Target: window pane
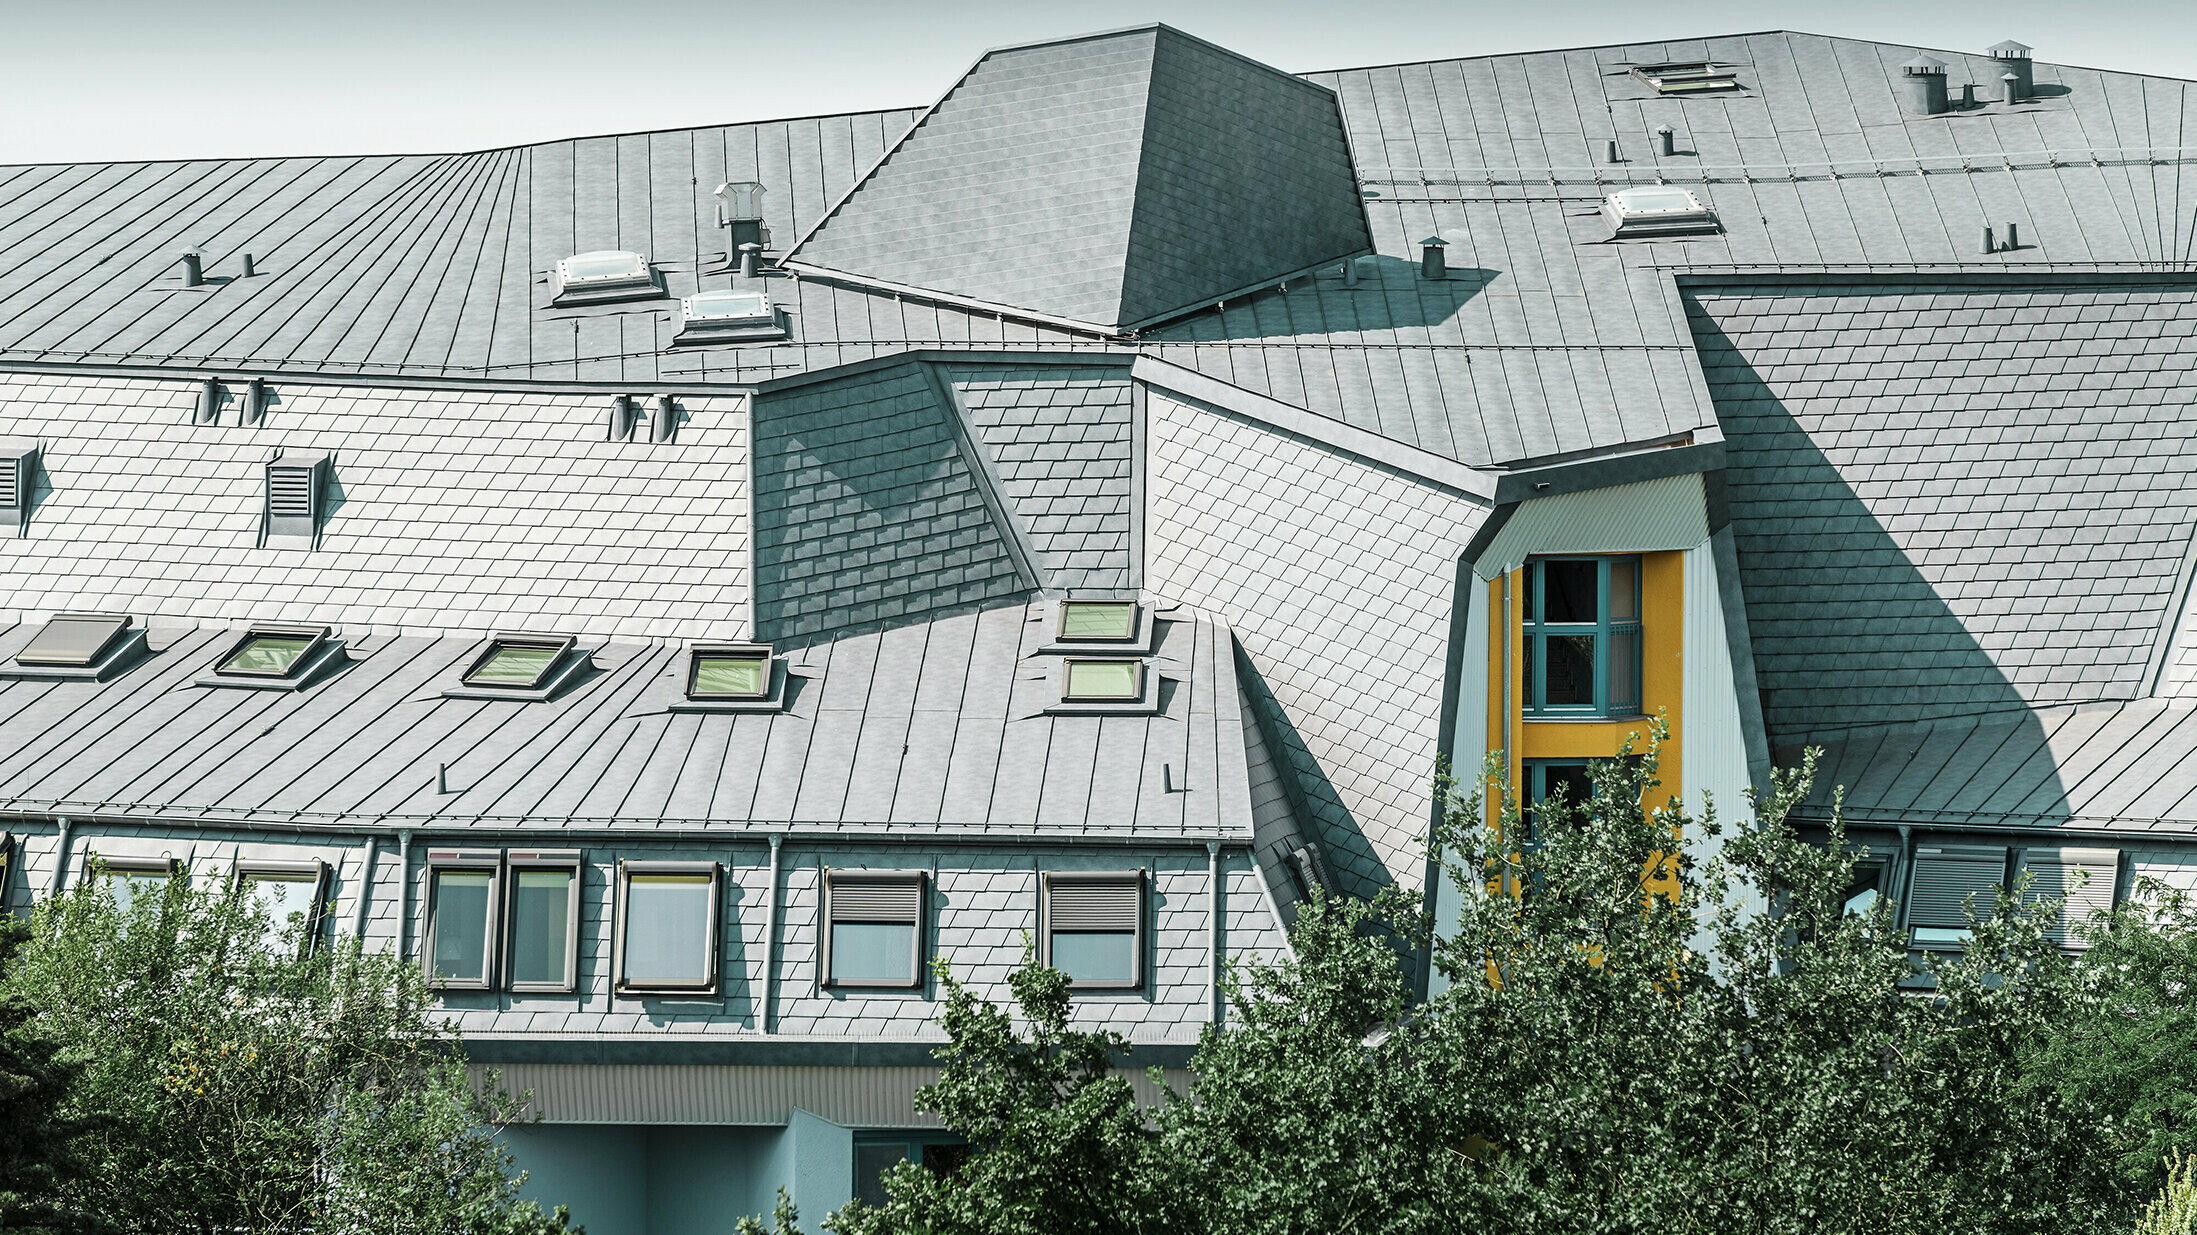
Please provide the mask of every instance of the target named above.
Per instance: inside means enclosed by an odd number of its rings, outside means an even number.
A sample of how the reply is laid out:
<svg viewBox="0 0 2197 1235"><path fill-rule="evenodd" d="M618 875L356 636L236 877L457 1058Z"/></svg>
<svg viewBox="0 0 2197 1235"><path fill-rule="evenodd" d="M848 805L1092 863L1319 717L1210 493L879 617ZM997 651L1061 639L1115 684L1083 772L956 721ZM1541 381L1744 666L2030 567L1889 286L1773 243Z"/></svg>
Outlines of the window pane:
<svg viewBox="0 0 2197 1235"><path fill-rule="evenodd" d="M703 695L761 696L767 686L768 660L760 657L717 656L697 654L693 692Z"/></svg>
<svg viewBox="0 0 2197 1235"><path fill-rule="evenodd" d="M1639 703L1640 634L1636 629L1612 630L1610 644L1610 710L1614 713L1635 710Z"/></svg>
<svg viewBox="0 0 2197 1235"><path fill-rule="evenodd" d="M637 278L646 272L646 265L638 255L622 251L597 251L572 256L564 261L564 277L569 280Z"/></svg>
<svg viewBox="0 0 2197 1235"><path fill-rule="evenodd" d="M883 1206L888 1200L881 1180L885 1173L907 1159L909 1146L899 1143L886 1144L865 1144L856 1146L856 1165L857 1199L870 1206Z"/></svg>
<svg viewBox="0 0 2197 1235"><path fill-rule="evenodd" d="M1065 602L1061 625L1060 638L1067 641L1084 640L1126 640L1133 634L1136 607L1133 602L1074 602Z"/></svg>
<svg viewBox="0 0 2197 1235"><path fill-rule="evenodd" d="M1964 927L1957 928L1945 927L1916 926L1911 928L1913 941L1916 945L1952 945L1965 944L1972 936L1971 929Z"/></svg>
<svg viewBox="0 0 2197 1235"><path fill-rule="evenodd" d="M285 675L299 657L314 641L308 636L257 636L248 640L220 668L221 672Z"/></svg>
<svg viewBox="0 0 2197 1235"><path fill-rule="evenodd" d="M63 617L53 618L34 639L14 658L22 665L89 666L126 628L126 623L120 618Z"/></svg>
<svg viewBox="0 0 2197 1235"><path fill-rule="evenodd" d="M511 981L522 983L563 983L565 979L571 888L576 875L570 870L521 870L515 872L511 911Z"/></svg>
<svg viewBox="0 0 2197 1235"><path fill-rule="evenodd" d="M1873 886L1867 886L1857 889L1850 889L1846 896L1843 906L1843 914L1865 916L1869 914L1879 898L1878 890Z"/></svg>
<svg viewBox="0 0 2197 1235"><path fill-rule="evenodd" d="M1529 837L1537 837L1540 827L1538 805L1560 796L1566 803L1576 807L1590 800L1592 789L1588 768L1583 764L1538 764L1528 768L1529 799L1526 820Z"/></svg>
<svg viewBox="0 0 2197 1235"><path fill-rule="evenodd" d="M1593 623L1599 620L1599 563L1595 561L1560 561L1542 562L1544 622L1553 623Z"/></svg>
<svg viewBox="0 0 2197 1235"><path fill-rule="evenodd" d="M831 980L842 983L907 983L914 979L916 927L912 924L836 923L831 926Z"/></svg>
<svg viewBox="0 0 2197 1235"><path fill-rule="evenodd" d="M562 648L550 646L506 644L500 646L467 678L467 682L520 686L532 686L543 676L562 652Z"/></svg>
<svg viewBox="0 0 2197 1235"><path fill-rule="evenodd" d="M432 959L433 969L446 980L478 983L486 978L486 940L492 873L485 871L447 870L436 873L434 893L434 951Z"/></svg>
<svg viewBox="0 0 2197 1235"><path fill-rule="evenodd" d="M1051 965L1076 980L1126 983L1134 978L1135 933L1131 932L1102 932L1056 931L1051 934Z"/></svg>
<svg viewBox="0 0 2197 1235"><path fill-rule="evenodd" d="M713 915L710 875L699 874L636 874L629 876L626 905L623 981L631 985L704 984L712 977L706 970Z"/></svg>
<svg viewBox="0 0 2197 1235"><path fill-rule="evenodd" d="M105 886L118 910L126 915L139 898L157 899L165 888L169 877L164 873L131 871L110 873L105 879Z"/></svg>
<svg viewBox="0 0 2197 1235"><path fill-rule="evenodd" d="M309 877L257 876L247 874L245 878L250 894L267 910L268 918L263 944L271 952L281 950L285 945L285 937L301 914L309 920L313 906L311 902L318 881Z"/></svg>
<svg viewBox="0 0 2197 1235"><path fill-rule="evenodd" d="M1549 636L1545 641L1544 701L1547 706L1591 706L1595 703L1594 684L1595 637L1590 635Z"/></svg>
<svg viewBox="0 0 2197 1235"><path fill-rule="evenodd" d="M1637 580L1638 562L1633 559L1613 560L1610 565L1610 621L1635 621L1638 617L1637 594Z"/></svg>
<svg viewBox="0 0 2197 1235"><path fill-rule="evenodd" d="M1138 697L1137 664L1129 661L1069 661L1067 668L1067 697L1074 699L1134 699Z"/></svg>

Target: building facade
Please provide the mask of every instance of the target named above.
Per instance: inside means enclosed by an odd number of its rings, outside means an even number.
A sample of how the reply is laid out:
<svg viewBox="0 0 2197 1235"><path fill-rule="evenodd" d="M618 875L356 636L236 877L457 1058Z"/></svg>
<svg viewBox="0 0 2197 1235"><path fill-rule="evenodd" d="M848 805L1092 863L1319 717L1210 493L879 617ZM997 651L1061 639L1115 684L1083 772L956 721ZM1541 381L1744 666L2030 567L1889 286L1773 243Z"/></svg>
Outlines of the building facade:
<svg viewBox="0 0 2197 1235"><path fill-rule="evenodd" d="M1428 886L1434 769L1494 758L1527 797L1559 791L1662 715L1664 790L1733 818L1772 767L1827 750L1813 823L1845 785L1859 896L1895 896L1917 949L1959 947L1961 898L2018 873L2107 902L2197 863L2189 602L2197 303L2186 83L2034 62L2018 43L1956 54L1782 32L1287 75L1163 26L988 51L926 109L724 125L466 153L0 168L0 728L6 904L17 910L104 867L115 879L240 878L434 972L476 1063L533 1092L541 1123L511 1134L533 1189L602 1235L653 1235L767 1209L778 1186L818 1217L904 1158L950 1164L957 1148L912 1102L940 1038L930 956L995 1000L1029 947L1076 977L1078 1017L1125 1032L1141 1065L1184 1066L1232 961L1273 959L1306 892Z"/></svg>

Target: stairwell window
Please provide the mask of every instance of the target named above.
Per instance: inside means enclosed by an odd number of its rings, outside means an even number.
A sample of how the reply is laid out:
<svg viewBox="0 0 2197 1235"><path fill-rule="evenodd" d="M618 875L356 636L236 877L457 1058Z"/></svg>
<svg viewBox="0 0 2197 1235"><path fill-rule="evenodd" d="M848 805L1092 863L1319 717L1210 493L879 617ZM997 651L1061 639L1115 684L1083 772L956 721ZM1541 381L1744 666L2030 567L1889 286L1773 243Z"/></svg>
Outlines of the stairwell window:
<svg viewBox="0 0 2197 1235"><path fill-rule="evenodd" d="M1529 718L1604 718L1639 714L1641 706L1641 653L1640 560L1635 557L1551 557L1531 560L1527 566L1524 621L1524 711Z"/></svg>

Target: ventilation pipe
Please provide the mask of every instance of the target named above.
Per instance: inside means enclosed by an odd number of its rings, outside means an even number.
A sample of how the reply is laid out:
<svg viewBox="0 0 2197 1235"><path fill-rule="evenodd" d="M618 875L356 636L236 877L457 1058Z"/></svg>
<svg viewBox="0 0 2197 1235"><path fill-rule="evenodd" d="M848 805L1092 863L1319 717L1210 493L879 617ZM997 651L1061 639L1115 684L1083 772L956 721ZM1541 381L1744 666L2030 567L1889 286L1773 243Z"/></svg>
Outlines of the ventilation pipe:
<svg viewBox="0 0 2197 1235"><path fill-rule="evenodd" d="M1432 236L1421 241L1422 255L1420 266L1421 277L1430 280L1446 280L1446 261L1444 251L1448 242L1437 236Z"/></svg>
<svg viewBox="0 0 2197 1235"><path fill-rule="evenodd" d="M181 258L181 270L182 286L189 288L203 287L204 281L201 255L196 249L185 251Z"/></svg>
<svg viewBox="0 0 2197 1235"><path fill-rule="evenodd" d="M253 277L257 274L254 256L245 252L242 256L242 277L248 278Z"/></svg>
<svg viewBox="0 0 2197 1235"><path fill-rule="evenodd" d="M651 420L651 441L659 443L673 442L676 433L677 409L673 396L666 394L657 397L654 414Z"/></svg>
<svg viewBox="0 0 2197 1235"><path fill-rule="evenodd" d="M265 411L267 390L265 381L254 378L242 383L239 394L239 424L249 426L259 424Z"/></svg>
<svg viewBox="0 0 2197 1235"><path fill-rule="evenodd" d="M1610 164L1618 164L1623 162L1619 142L1615 139L1609 139L1606 145L1606 162Z"/></svg>
<svg viewBox="0 0 2197 1235"><path fill-rule="evenodd" d="M758 277L762 245L749 241L738 246L739 258L739 275L744 278Z"/></svg>
<svg viewBox="0 0 2197 1235"><path fill-rule="evenodd" d="M1345 286L1355 287L1359 282L1360 276L1360 265L1357 258L1349 258L1342 263L1342 276Z"/></svg>
<svg viewBox="0 0 2197 1235"><path fill-rule="evenodd" d="M2032 48L2011 40L2005 40L1987 49L1987 53L1996 65L2002 68L2002 82L2012 79L2012 84L2007 87L2006 101L2010 103L2034 98L2033 63L2031 57Z"/></svg>
<svg viewBox="0 0 2197 1235"><path fill-rule="evenodd" d="M2001 98L2004 103L2011 105L2021 101L2022 96L2019 76L2011 72L2001 75L2002 93Z"/></svg>
<svg viewBox="0 0 2197 1235"><path fill-rule="evenodd" d="M1668 157L1675 155L1675 134L1673 129L1667 125L1658 127L1655 132L1658 139L1661 156Z"/></svg>
<svg viewBox="0 0 2197 1235"><path fill-rule="evenodd" d="M1948 111L1948 101L1945 62L1926 55L1919 56L1901 65L1902 106L1909 115L1936 115Z"/></svg>
<svg viewBox="0 0 2197 1235"><path fill-rule="evenodd" d="M193 415L194 423L213 424L218 422L218 412L221 399L221 388L219 382L209 378L198 383Z"/></svg>
<svg viewBox="0 0 2197 1235"><path fill-rule="evenodd" d="M2005 227L2005 239L2004 250L2013 251L2020 248L2018 236L2018 225L2010 221Z"/></svg>
<svg viewBox="0 0 2197 1235"><path fill-rule="evenodd" d="M1982 246L1982 251L1985 255L1997 252L1994 230L1987 224L1983 229Z"/></svg>
<svg viewBox="0 0 2197 1235"><path fill-rule="evenodd" d="M633 398L627 395L616 395L610 401L606 424L606 441L626 441L631 439L634 421Z"/></svg>

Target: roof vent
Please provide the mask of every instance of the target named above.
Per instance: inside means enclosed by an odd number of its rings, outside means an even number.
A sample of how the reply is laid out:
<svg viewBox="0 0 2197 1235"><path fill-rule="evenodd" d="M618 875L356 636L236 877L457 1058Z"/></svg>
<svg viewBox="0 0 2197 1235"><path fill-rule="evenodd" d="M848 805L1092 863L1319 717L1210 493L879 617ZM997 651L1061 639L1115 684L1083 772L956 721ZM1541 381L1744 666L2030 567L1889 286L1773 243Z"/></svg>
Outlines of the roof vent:
<svg viewBox="0 0 2197 1235"><path fill-rule="evenodd" d="M1446 280L1446 259L1444 250L1449 242L1437 236L1430 236L1420 242L1422 253L1420 271L1422 278L1430 280Z"/></svg>
<svg viewBox="0 0 2197 1235"><path fill-rule="evenodd" d="M762 200L766 193L765 185L755 182L728 182L719 186L713 193L718 202L717 210L718 226L730 229L728 241L730 251L737 254L744 245L751 244L767 249L771 236L764 222Z"/></svg>
<svg viewBox="0 0 2197 1235"><path fill-rule="evenodd" d="M2011 40L2004 40L1987 49L1987 53L2002 69L2002 82L2011 75L2015 84L2009 88L2007 102L2018 102L2034 97L2033 63L2031 57L2032 47Z"/></svg>
<svg viewBox="0 0 2197 1235"><path fill-rule="evenodd" d="M274 537L301 537L311 539L312 547L317 548L326 478L329 468L329 456L292 453L278 456L266 465L263 543Z"/></svg>
<svg viewBox="0 0 2197 1235"><path fill-rule="evenodd" d="M1615 238L1672 234L1714 233L1721 230L1715 216L1690 189L1671 185L1648 185L1619 190L1605 199L1602 212L1613 226Z"/></svg>
<svg viewBox="0 0 2197 1235"><path fill-rule="evenodd" d="M31 500L34 493L39 447L37 442L0 440L0 529L12 528L15 535L19 537L25 534Z"/></svg>
<svg viewBox="0 0 2197 1235"><path fill-rule="evenodd" d="M1919 55L1900 66L1903 109L1910 115L1936 115L1948 111L1946 63L1926 55Z"/></svg>
<svg viewBox="0 0 2197 1235"><path fill-rule="evenodd" d="M197 288L204 285L201 255L196 249L185 251L180 260L182 286L188 288Z"/></svg>
<svg viewBox="0 0 2197 1235"><path fill-rule="evenodd" d="M1681 95L1735 90L1739 87L1734 70L1713 63L1714 62L1676 62L1633 66L1631 74L1665 95Z"/></svg>

